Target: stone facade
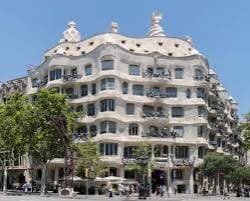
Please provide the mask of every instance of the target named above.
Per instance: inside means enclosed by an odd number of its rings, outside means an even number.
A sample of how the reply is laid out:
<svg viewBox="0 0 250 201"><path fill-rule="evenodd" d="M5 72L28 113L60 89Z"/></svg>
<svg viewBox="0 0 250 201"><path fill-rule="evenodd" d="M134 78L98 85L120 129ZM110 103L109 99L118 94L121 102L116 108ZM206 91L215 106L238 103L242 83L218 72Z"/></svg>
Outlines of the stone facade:
<svg viewBox="0 0 250 201"><path fill-rule="evenodd" d="M166 36L160 25L161 16L158 12L152 15L152 25L149 32L149 37L141 38L133 38L118 34L118 23L112 23L112 31L81 40L81 37L74 22L70 22L69 26L59 44L45 52L45 59L40 65L28 71L27 86L25 93L32 98L41 87L56 87L60 93L66 93L73 108L82 114L81 118L76 119L77 125L74 136L75 143L83 143L88 138L92 138L99 144L103 162L109 169L107 175L124 177L134 182L136 176L133 171L129 171L124 168L126 164L134 161L132 147L137 146L139 142L148 142L152 147L152 159L155 165L151 171L153 189L162 182L168 185L170 193L175 191L190 193L197 192L197 182L196 167L202 163L204 154L208 150L214 150L226 154L230 154L239 159L242 157L241 142L239 136L239 132L236 128L238 123L237 104L221 84L216 73L211 69L206 58L195 49L190 38L174 38ZM58 168L54 174L58 182ZM60 167L59 164L52 167Z"/></svg>

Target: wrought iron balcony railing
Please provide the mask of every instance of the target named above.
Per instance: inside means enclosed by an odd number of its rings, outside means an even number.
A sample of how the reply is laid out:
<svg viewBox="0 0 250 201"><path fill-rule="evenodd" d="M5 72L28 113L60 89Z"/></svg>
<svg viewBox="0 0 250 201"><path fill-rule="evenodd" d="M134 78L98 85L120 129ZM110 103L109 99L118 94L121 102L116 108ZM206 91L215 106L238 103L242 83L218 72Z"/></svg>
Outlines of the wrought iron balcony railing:
<svg viewBox="0 0 250 201"><path fill-rule="evenodd" d="M162 78L171 79L171 73L169 72L167 73L163 71L156 72L152 72L144 71L143 73L143 77L146 78Z"/></svg>
<svg viewBox="0 0 250 201"><path fill-rule="evenodd" d="M71 74L67 75L63 75L63 79L66 81L73 81L81 78L82 76L79 74Z"/></svg>
<svg viewBox="0 0 250 201"><path fill-rule="evenodd" d="M172 161L175 167L176 166L192 166L193 165L193 161L189 159L173 159Z"/></svg>
<svg viewBox="0 0 250 201"><path fill-rule="evenodd" d="M153 111L149 112L144 112L142 115L143 118L157 117L160 118L167 118L168 117L168 113Z"/></svg>
<svg viewBox="0 0 250 201"><path fill-rule="evenodd" d="M161 129L161 130L157 132L158 131L153 132L155 131L147 131L142 133L142 136L145 137L150 137L165 138L174 138L178 136L177 132L173 131L170 131L166 129Z"/></svg>

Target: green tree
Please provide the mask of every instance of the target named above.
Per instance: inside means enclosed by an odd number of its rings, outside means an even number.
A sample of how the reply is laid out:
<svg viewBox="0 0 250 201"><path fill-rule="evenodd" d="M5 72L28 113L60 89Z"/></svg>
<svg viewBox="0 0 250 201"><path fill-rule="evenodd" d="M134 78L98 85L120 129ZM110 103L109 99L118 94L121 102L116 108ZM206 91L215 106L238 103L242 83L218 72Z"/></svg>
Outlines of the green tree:
<svg viewBox="0 0 250 201"><path fill-rule="evenodd" d="M0 154L0 161L1 169L4 173L4 179L3 190L5 194L7 191L7 174L8 168L12 167L15 160L27 153L28 149L29 139L29 131L33 129L32 121L33 122L32 116L33 112L32 106L28 102L27 98L18 93L16 93L11 95L7 98L6 102L0 104L0 149L1 147Z"/></svg>
<svg viewBox="0 0 250 201"><path fill-rule="evenodd" d="M35 119L34 126L36 127L36 131L33 134L30 139L30 143L29 152L42 167L41 195L44 195L46 191L46 187L47 173L48 162L54 158L60 157L64 156L65 162L65 175L64 188L72 188L72 180L74 167L73 166L73 159L72 136L72 132L74 125L75 114L71 110L70 106L67 101L66 96L58 93L52 89L42 89L36 94L36 99L33 103L33 111L34 109L33 118Z"/></svg>
<svg viewBox="0 0 250 201"><path fill-rule="evenodd" d="M89 171L89 177L90 179L94 179L98 176L102 176L105 172L106 170L102 163L101 162L100 154L96 142L93 141L89 139L84 143L80 143L75 145L75 150L77 154L78 158L76 169L76 175L83 178L86 178L86 173L85 175L87 168Z"/></svg>
<svg viewBox="0 0 250 201"><path fill-rule="evenodd" d="M204 163L200 167L203 174L209 177L211 177L215 180L217 181L217 190L219 190L220 181L219 183L219 181L222 175L224 179L228 180L228 181L232 179L232 175L236 170L240 168L240 164L238 160L235 159L231 156L226 155L215 152L208 152L204 159Z"/></svg>
<svg viewBox="0 0 250 201"><path fill-rule="evenodd" d="M240 126L240 127L242 130L243 135L244 139L244 146L246 150L250 150L250 112L246 114L245 117L245 122L242 122Z"/></svg>

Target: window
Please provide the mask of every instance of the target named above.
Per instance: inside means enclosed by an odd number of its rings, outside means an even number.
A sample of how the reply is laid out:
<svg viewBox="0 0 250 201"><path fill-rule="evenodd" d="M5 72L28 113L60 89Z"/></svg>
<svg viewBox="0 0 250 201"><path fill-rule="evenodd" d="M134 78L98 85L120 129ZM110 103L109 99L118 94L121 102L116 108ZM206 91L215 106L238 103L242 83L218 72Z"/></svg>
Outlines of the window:
<svg viewBox="0 0 250 201"><path fill-rule="evenodd" d="M73 68L71 71L71 75L77 75L77 68Z"/></svg>
<svg viewBox="0 0 250 201"><path fill-rule="evenodd" d="M195 73L194 78L196 80L203 80L204 78L203 71L199 69L195 69Z"/></svg>
<svg viewBox="0 0 250 201"><path fill-rule="evenodd" d="M111 99L105 99L101 101L100 104L101 112L108 111L115 111L115 100Z"/></svg>
<svg viewBox="0 0 250 201"><path fill-rule="evenodd" d="M87 126L82 126L77 129L77 130L79 134L87 134L88 132Z"/></svg>
<svg viewBox="0 0 250 201"><path fill-rule="evenodd" d="M186 98L190 99L191 97L191 91L192 90L188 89L186 91Z"/></svg>
<svg viewBox="0 0 250 201"><path fill-rule="evenodd" d="M135 151L137 147L135 146L126 146L128 147L124 147L124 157L127 158L134 158L135 157L134 153L135 155Z"/></svg>
<svg viewBox="0 0 250 201"><path fill-rule="evenodd" d="M175 71L175 79L183 79L183 69L181 68L176 68Z"/></svg>
<svg viewBox="0 0 250 201"><path fill-rule="evenodd" d="M66 94L70 97L68 98L72 98L74 95L74 88L70 87L72 88L68 88L65 90Z"/></svg>
<svg viewBox="0 0 250 201"><path fill-rule="evenodd" d="M176 137L183 137L184 133L184 128L181 126L175 126L174 129L173 129L176 134Z"/></svg>
<svg viewBox="0 0 250 201"><path fill-rule="evenodd" d="M143 105L143 112L146 116L148 114L149 115L153 113L154 111L154 107L149 105Z"/></svg>
<svg viewBox="0 0 250 201"><path fill-rule="evenodd" d="M81 94L82 98L83 96L87 96L88 94L88 85L81 85Z"/></svg>
<svg viewBox="0 0 250 201"><path fill-rule="evenodd" d="M92 125L89 127L90 137L95 137L97 133L97 127L94 125Z"/></svg>
<svg viewBox="0 0 250 201"><path fill-rule="evenodd" d="M183 180L183 169L173 169L172 172L172 180Z"/></svg>
<svg viewBox="0 0 250 201"><path fill-rule="evenodd" d="M205 91L204 88L197 88L197 98L201 98L205 99L206 97Z"/></svg>
<svg viewBox="0 0 250 201"><path fill-rule="evenodd" d="M205 110L204 106L198 106L198 117L204 117L205 115Z"/></svg>
<svg viewBox="0 0 250 201"><path fill-rule="evenodd" d="M95 83L91 85L91 94L94 95L96 94L96 84Z"/></svg>
<svg viewBox="0 0 250 201"><path fill-rule="evenodd" d="M172 107L172 117L178 117L176 118L180 117L178 118L183 117L184 117L184 111L183 107Z"/></svg>
<svg viewBox="0 0 250 201"><path fill-rule="evenodd" d="M122 93L124 94L128 94L128 83L124 82L122 85Z"/></svg>
<svg viewBox="0 0 250 201"><path fill-rule="evenodd" d="M136 171L134 170L125 170L124 173L124 178L129 179L135 179L136 177Z"/></svg>
<svg viewBox="0 0 250 201"><path fill-rule="evenodd" d="M112 60L103 60L102 63L102 70L109 70L113 69L113 67L114 61Z"/></svg>
<svg viewBox="0 0 250 201"><path fill-rule="evenodd" d="M107 90L114 89L115 81L115 79L113 78L105 78L101 80L101 90Z"/></svg>
<svg viewBox="0 0 250 201"><path fill-rule="evenodd" d="M62 70L60 69L56 69L51 71L50 72L50 78L51 82L52 80L61 79L62 75Z"/></svg>
<svg viewBox="0 0 250 201"><path fill-rule="evenodd" d="M138 135L138 124L134 123L133 123L129 125L129 135Z"/></svg>
<svg viewBox="0 0 250 201"><path fill-rule="evenodd" d="M85 76L92 75L92 66L93 65L89 64L85 66Z"/></svg>
<svg viewBox="0 0 250 201"><path fill-rule="evenodd" d="M203 126L198 126L197 129L197 133L198 137L203 137L206 131L206 127L202 125Z"/></svg>
<svg viewBox="0 0 250 201"><path fill-rule="evenodd" d="M116 133L116 123L112 121L104 121L102 122L101 123L100 128L100 132L101 134L106 133Z"/></svg>
<svg viewBox="0 0 250 201"><path fill-rule="evenodd" d="M180 158L188 158L189 153L188 155L189 150L187 146L177 146L175 149L175 156L177 159Z"/></svg>
<svg viewBox="0 0 250 201"><path fill-rule="evenodd" d="M177 97L177 88L171 87L167 88L166 89L166 97Z"/></svg>
<svg viewBox="0 0 250 201"><path fill-rule="evenodd" d="M101 143L100 146L100 151L101 155L106 155L108 156L113 155L117 155L118 153L118 144L114 143Z"/></svg>
<svg viewBox="0 0 250 201"><path fill-rule="evenodd" d="M137 95L142 96L144 95L144 89L143 85L133 85L133 95Z"/></svg>
<svg viewBox="0 0 250 201"><path fill-rule="evenodd" d="M35 79L32 79L32 87L34 88L35 87L39 87L38 79L37 78L33 78Z"/></svg>
<svg viewBox="0 0 250 201"><path fill-rule="evenodd" d="M140 67L137 65L129 65L129 75L140 75Z"/></svg>
<svg viewBox="0 0 250 201"><path fill-rule="evenodd" d="M201 159L203 158L205 154L205 150L204 147L198 147L198 158L202 158Z"/></svg>
<svg viewBox="0 0 250 201"><path fill-rule="evenodd" d="M133 115L134 113L135 108L134 110L134 104L130 103L127 103L126 106L126 114Z"/></svg>
<svg viewBox="0 0 250 201"><path fill-rule="evenodd" d="M155 71L155 74L158 75L164 75L165 73L165 69L162 67L157 67Z"/></svg>
<svg viewBox="0 0 250 201"><path fill-rule="evenodd" d="M90 116L94 116L95 114L95 104L88 104L87 107L87 115Z"/></svg>
<svg viewBox="0 0 250 201"><path fill-rule="evenodd" d="M168 155L168 146L164 145L165 146L161 145L156 145L154 148L154 156L157 157L167 157Z"/></svg>
<svg viewBox="0 0 250 201"><path fill-rule="evenodd" d="M77 105L76 112L83 113L84 112L84 108L83 105L79 105L78 107Z"/></svg>

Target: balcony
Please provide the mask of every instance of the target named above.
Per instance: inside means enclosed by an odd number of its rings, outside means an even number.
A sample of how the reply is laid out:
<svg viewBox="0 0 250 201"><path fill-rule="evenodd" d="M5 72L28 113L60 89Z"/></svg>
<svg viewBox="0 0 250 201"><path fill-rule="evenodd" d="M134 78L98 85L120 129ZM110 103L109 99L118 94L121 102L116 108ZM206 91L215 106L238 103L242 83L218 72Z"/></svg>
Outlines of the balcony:
<svg viewBox="0 0 250 201"><path fill-rule="evenodd" d="M73 139L76 141L86 141L89 137L88 133L73 133Z"/></svg>
<svg viewBox="0 0 250 201"><path fill-rule="evenodd" d="M65 81L74 81L81 78L82 76L81 75L76 73L76 74L63 75L64 82Z"/></svg>
<svg viewBox="0 0 250 201"><path fill-rule="evenodd" d="M203 81L203 80L208 82L209 81L209 77L208 77L204 75L196 75L192 77L194 78L193 79L196 81Z"/></svg>
<svg viewBox="0 0 250 201"><path fill-rule="evenodd" d="M218 98L219 97L219 93L218 92L215 88L211 88L209 92L210 97L211 96L214 96Z"/></svg>
<svg viewBox="0 0 250 201"><path fill-rule="evenodd" d="M168 113L165 113L160 111L160 112L155 111L152 111L148 112L144 112L142 115L143 118L168 118Z"/></svg>
<svg viewBox="0 0 250 201"><path fill-rule="evenodd" d="M173 161L172 161L174 166L192 166L193 165L193 161L192 161L189 159L173 159Z"/></svg>
<svg viewBox="0 0 250 201"><path fill-rule="evenodd" d="M146 92L146 96L154 98L166 98L167 96L167 95L166 91L162 90L154 89L148 89Z"/></svg>
<svg viewBox="0 0 250 201"><path fill-rule="evenodd" d="M69 98L70 99L74 99L79 98L79 95L77 94L66 94Z"/></svg>
<svg viewBox="0 0 250 201"><path fill-rule="evenodd" d="M146 78L160 78L171 79L171 73L169 72L167 73L163 71L159 71L155 72L147 71L147 70L143 72L143 77Z"/></svg>
<svg viewBox="0 0 250 201"><path fill-rule="evenodd" d="M217 141L213 140L209 140L209 144L213 146L217 146Z"/></svg>
<svg viewBox="0 0 250 201"><path fill-rule="evenodd" d="M123 158L122 161L123 164L128 165L135 164L136 163L136 159L134 158Z"/></svg>
<svg viewBox="0 0 250 201"><path fill-rule="evenodd" d="M177 133L173 131L169 131L169 129L167 128L163 128L158 131L147 131L143 133L142 132L142 137L150 137L165 138L173 138L177 137Z"/></svg>

